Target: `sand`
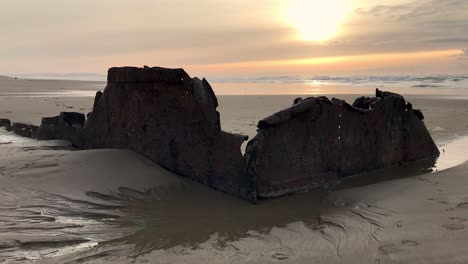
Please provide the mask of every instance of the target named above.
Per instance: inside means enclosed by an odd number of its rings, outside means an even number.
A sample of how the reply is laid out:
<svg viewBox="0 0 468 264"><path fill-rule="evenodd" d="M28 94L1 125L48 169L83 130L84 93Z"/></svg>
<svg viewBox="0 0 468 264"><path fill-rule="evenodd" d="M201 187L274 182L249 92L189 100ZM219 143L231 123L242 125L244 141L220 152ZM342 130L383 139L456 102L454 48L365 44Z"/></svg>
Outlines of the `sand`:
<svg viewBox="0 0 468 264"><path fill-rule="evenodd" d="M468 101L461 96L433 94L422 96L408 95L414 107L422 109L426 117L426 124L437 142L445 152L432 173L410 171L415 176L400 178L409 173L402 168L376 172L366 177L376 177L387 173L386 181L370 184L356 177L339 189L314 191L261 202L254 205L206 188L170 173L133 152L124 150L103 150L73 151L67 142L28 140L0 130L0 262L11 263L83 263L358 263L468 263L468 166L467 139L462 137L468 133ZM42 116L53 115L60 111L89 111L97 83L60 81L59 87L68 94L31 96L39 91L57 93L56 88L49 88L54 81L31 81L0 78L0 116L21 122L38 123ZM256 122L271 113L291 104L294 95L272 96L219 96L222 126L228 131L254 135ZM85 91L89 94L72 95L67 91ZM356 95L341 95L349 101ZM13 97L11 93L22 93Z"/></svg>
<svg viewBox="0 0 468 264"><path fill-rule="evenodd" d="M52 116L62 111L73 111L86 113L90 111L93 103L92 98L97 90L101 90L105 87L105 83L101 82L72 81L54 80L29 80L5 78L0 78L0 116L3 118L8 118L17 122L21 122L35 124L39 124L43 116Z"/></svg>

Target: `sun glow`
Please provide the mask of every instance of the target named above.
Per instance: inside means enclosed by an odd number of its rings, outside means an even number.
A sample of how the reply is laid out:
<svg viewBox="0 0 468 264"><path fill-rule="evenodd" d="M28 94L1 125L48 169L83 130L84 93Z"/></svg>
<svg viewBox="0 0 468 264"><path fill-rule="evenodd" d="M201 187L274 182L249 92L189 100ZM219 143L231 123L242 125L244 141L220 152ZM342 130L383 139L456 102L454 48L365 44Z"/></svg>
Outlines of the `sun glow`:
<svg viewBox="0 0 468 264"><path fill-rule="evenodd" d="M350 15L353 9L351 4L351 0L290 0L285 8L285 12L284 16L287 24L288 24L296 29L299 39L307 41L316 41L318 42L328 40L341 32L341 26L348 15Z"/></svg>

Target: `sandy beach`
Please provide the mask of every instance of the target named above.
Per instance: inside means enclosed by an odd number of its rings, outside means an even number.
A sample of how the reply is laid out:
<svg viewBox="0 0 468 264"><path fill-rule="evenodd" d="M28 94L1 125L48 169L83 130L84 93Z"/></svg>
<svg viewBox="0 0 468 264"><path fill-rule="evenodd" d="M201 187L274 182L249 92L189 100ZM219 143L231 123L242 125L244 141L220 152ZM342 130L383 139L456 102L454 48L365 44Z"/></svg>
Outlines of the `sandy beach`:
<svg viewBox="0 0 468 264"><path fill-rule="evenodd" d="M341 188L309 192L251 204L196 184L163 169L135 153L125 150L96 150L76 151L65 141L38 141L22 138L1 130L0 137L0 262L9 263L301 263L468 263L468 221L468 139L468 97L461 91L420 94L417 88L402 95L424 113L426 125L442 153L436 167L422 171L399 169L373 172L365 177L378 177L383 174L389 175L384 181L365 185L357 176ZM102 82L18 80L0 77L0 118L8 118L15 122L38 124L43 116L54 116L61 111L90 112L95 92L106 85ZM259 119L290 105L298 95L226 95L227 85L214 83L213 87L218 96L223 130L254 136ZM373 88L357 89L355 94L340 94L340 88L323 86L323 94L352 101L358 96L374 93Z"/></svg>

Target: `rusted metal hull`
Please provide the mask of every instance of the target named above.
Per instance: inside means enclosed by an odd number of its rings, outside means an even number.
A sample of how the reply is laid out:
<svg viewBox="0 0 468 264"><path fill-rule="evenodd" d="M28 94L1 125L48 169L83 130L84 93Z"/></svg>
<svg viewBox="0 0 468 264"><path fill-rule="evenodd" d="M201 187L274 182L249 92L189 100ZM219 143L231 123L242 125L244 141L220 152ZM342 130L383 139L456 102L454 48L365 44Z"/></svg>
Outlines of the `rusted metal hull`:
<svg viewBox="0 0 468 264"><path fill-rule="evenodd" d="M361 97L352 105L338 99L319 98L296 99L294 105L258 122L258 135L249 142L244 156L240 149L242 143L247 140L246 136L228 133L221 130L217 99L208 81L190 77L183 69L122 67L109 69L108 84L103 93L97 92L93 110L84 122L84 115L76 113L64 113L54 118L44 118L41 126L30 133L40 139L65 139L82 149L107 148L120 148L134 150L166 169L221 191L252 201L261 198L275 197L299 191L326 187L337 182L340 178L363 172L397 165L439 155L438 150L424 124L422 112L416 110L399 95L377 90L376 97L370 98ZM6 125L13 128L6 120L2 120Z"/></svg>
<svg viewBox="0 0 468 264"><path fill-rule="evenodd" d="M249 142L246 152L246 156L251 177L255 177L257 197L273 197L300 190L327 186L342 177L414 161L433 156L437 156L439 152L417 111L400 96L395 94L370 99L376 102L365 109L356 107L338 99L316 98L309 98L291 107L260 121L258 135Z"/></svg>

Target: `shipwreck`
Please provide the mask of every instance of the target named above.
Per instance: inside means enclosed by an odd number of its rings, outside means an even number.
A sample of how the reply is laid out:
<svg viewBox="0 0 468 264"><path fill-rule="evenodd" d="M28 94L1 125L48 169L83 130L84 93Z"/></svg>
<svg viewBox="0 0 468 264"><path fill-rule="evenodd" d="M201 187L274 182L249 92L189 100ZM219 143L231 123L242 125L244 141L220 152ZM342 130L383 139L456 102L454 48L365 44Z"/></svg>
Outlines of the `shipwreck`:
<svg viewBox="0 0 468 264"><path fill-rule="evenodd" d="M252 201L262 198L276 197L300 191L326 187L337 182L341 178L367 171L390 167L439 155L438 149L425 126L422 112L413 108L401 95L377 90L375 97L360 97L352 104L333 98L320 97L298 98L291 107L280 111L258 122L258 134L248 142L244 155L241 151L241 144L249 138L243 135L228 133L221 129L217 98L206 79L191 78L183 69L121 67L109 69L107 86L104 91L96 94L93 111L87 114L64 112L55 117L44 117L40 126L12 123L8 120L0 120L0 124L21 135L36 138L40 140L64 139L81 149L112 148L129 149L135 151L168 170L223 192Z"/></svg>

